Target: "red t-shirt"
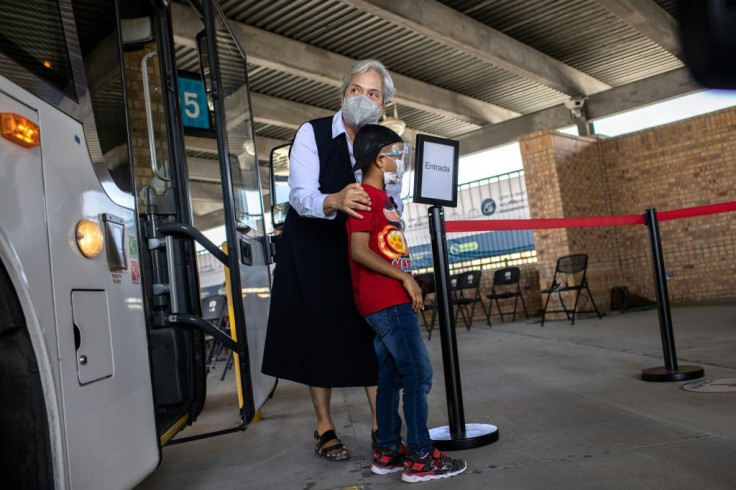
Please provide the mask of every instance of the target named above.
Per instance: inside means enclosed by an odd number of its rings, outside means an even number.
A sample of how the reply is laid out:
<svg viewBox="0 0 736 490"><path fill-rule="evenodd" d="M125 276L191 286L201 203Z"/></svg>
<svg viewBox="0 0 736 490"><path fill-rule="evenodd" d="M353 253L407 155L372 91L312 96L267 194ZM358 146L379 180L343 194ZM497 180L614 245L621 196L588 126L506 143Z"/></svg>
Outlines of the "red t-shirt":
<svg viewBox="0 0 736 490"><path fill-rule="evenodd" d="M370 195L372 211L356 211L365 217L360 219L349 216L347 220L348 246L353 292L357 309L362 316L367 316L392 306L411 302L411 298L400 281L369 269L355 262L350 252L352 232L370 232L369 248L394 266L410 274L411 264L408 245L401 227L400 216L384 190L364 184L363 189Z"/></svg>

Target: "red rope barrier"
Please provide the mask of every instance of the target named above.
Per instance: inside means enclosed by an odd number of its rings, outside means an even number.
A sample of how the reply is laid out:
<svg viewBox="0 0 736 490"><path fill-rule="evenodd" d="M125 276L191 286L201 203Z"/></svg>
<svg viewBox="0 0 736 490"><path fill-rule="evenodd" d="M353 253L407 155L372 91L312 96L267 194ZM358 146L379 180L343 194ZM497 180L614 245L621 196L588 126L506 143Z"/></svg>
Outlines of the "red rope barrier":
<svg viewBox="0 0 736 490"><path fill-rule="evenodd" d="M728 202L681 209L677 210L665 211L658 213L657 218L659 222L663 221L680 219L698 216L736 211L736 201Z"/></svg>
<svg viewBox="0 0 736 490"><path fill-rule="evenodd" d="M446 232L464 232L510 230L573 228L585 227L618 226L644 224L644 219L643 215L630 215L603 217L582 217L560 218L525 219L491 220L468 220L446 221ZM719 213L736 211L736 201L661 212L657 214L658 221L672 220Z"/></svg>

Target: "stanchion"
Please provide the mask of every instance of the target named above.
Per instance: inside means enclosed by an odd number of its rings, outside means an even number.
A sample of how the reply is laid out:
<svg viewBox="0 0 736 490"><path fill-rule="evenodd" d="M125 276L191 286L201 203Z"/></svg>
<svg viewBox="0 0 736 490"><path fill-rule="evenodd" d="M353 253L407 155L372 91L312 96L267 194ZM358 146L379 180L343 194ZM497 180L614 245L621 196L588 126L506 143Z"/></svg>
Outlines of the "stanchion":
<svg viewBox="0 0 736 490"><path fill-rule="evenodd" d="M442 351L442 355L449 420L449 425L430 429L430 435L436 447L440 450L458 450L475 448L491 444L499 439L498 427L490 424L466 424L464 414L458 359L456 337L450 299L449 276L449 266L447 252L444 213L442 206L431 206L429 210L430 220L430 227L434 264L437 304Z"/></svg>
<svg viewBox="0 0 736 490"><path fill-rule="evenodd" d="M696 379L704 376L704 371L702 367L693 365L678 365L676 356L669 301L661 243L656 210L652 208L646 210L644 217L649 231L652 254L653 271L659 319L665 366L646 369L641 372L642 380L655 382L680 381Z"/></svg>

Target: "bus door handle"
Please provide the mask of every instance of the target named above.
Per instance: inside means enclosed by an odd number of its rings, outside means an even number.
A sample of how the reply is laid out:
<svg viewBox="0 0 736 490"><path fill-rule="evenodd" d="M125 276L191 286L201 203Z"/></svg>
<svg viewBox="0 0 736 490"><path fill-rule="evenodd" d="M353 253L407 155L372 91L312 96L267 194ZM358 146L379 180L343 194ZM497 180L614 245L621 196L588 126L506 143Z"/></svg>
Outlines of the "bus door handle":
<svg viewBox="0 0 736 490"><path fill-rule="evenodd" d="M150 95L149 81L148 76L148 60L158 54L156 52L150 52L144 56L141 62L142 79L143 85L146 120L148 133L149 149L151 156L151 168L154 176L163 181L171 181L170 177L167 177L160 173L157 163L157 159L154 136L154 129Z"/></svg>

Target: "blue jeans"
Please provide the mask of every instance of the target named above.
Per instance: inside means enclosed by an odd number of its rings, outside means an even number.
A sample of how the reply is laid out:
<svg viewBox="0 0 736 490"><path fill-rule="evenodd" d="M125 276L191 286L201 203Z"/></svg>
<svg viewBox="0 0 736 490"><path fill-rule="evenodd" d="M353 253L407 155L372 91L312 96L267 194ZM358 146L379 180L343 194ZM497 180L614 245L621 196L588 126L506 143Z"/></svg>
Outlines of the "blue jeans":
<svg viewBox="0 0 736 490"><path fill-rule="evenodd" d="M384 448L396 448L400 444L402 422L398 412L400 389L404 390L403 396L404 416L407 428L407 444L409 451L423 453L433 446L427 426L428 410L427 395L430 390L432 381L432 368L430 359L422 338L417 314L412 309L410 304L402 304L390 307L366 317L367 321L376 333L374 344L379 366L376 406L378 429L376 444Z"/></svg>

